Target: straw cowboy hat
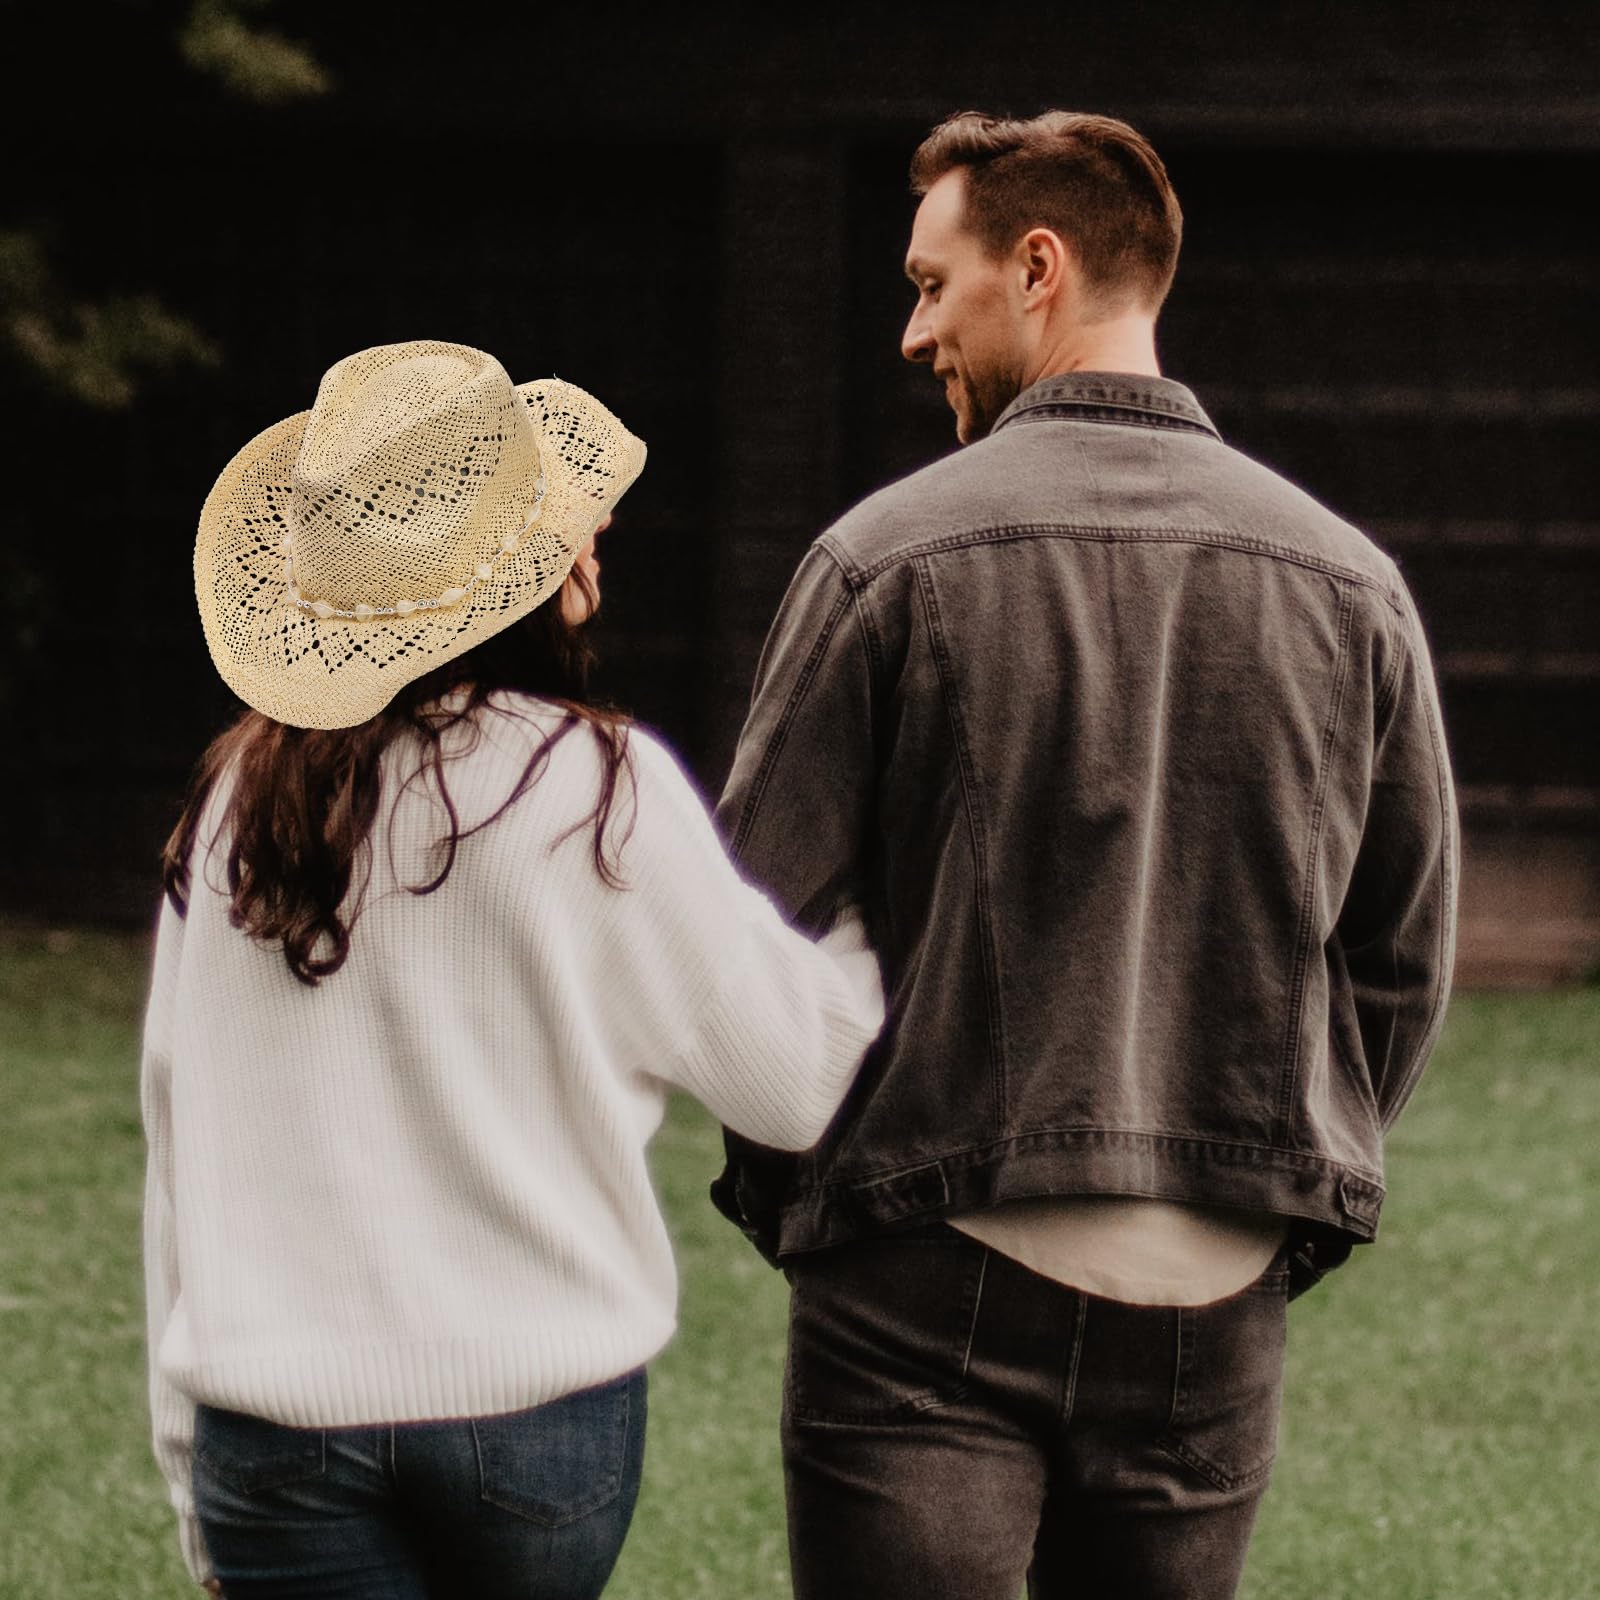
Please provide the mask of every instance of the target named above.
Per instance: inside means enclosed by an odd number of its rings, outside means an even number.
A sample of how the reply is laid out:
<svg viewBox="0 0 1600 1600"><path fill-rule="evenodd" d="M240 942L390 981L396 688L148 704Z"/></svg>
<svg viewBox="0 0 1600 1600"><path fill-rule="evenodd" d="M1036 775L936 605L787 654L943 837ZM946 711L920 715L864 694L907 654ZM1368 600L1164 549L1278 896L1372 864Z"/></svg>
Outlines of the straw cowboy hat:
<svg viewBox="0 0 1600 1600"><path fill-rule="evenodd" d="M323 376L313 407L257 435L223 470L201 512L194 562L197 599L209 649L223 680L246 703L278 721L307 728L347 728L372 718L406 684L518 620L560 589L581 549L644 465L645 447L587 392L554 378L514 386L495 358L468 346L415 340L361 351L337 363Z"/></svg>

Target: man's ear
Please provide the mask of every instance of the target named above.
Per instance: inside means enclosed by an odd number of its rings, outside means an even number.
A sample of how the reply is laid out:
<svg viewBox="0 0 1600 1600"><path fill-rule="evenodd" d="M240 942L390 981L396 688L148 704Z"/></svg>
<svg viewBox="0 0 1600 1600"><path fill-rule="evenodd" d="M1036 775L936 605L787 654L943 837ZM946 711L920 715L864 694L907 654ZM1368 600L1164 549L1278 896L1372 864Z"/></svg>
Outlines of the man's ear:
<svg viewBox="0 0 1600 1600"><path fill-rule="evenodd" d="M1057 297L1061 292L1068 274L1070 262L1070 249L1053 229L1038 227L1025 234L1018 246L1019 265L1022 272L1022 290L1025 305L1041 305Z"/></svg>

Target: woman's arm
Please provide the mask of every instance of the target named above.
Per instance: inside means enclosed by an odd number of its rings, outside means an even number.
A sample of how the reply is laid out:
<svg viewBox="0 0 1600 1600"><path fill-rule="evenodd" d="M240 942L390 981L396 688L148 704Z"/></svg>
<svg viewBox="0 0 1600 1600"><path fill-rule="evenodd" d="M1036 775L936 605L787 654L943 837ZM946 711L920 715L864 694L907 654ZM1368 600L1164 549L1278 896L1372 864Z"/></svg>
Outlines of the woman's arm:
<svg viewBox="0 0 1600 1600"><path fill-rule="evenodd" d="M625 1034L628 1057L696 1096L725 1124L757 1142L783 1149L806 1149L822 1135L850 1087L863 1056L883 1025L884 999L877 964L854 913L843 914L820 944L790 928L767 897L739 877L690 782L662 746L635 733L637 816L622 862L628 890L611 895L608 910L618 948L611 968L628 987L611 1009Z"/></svg>
<svg viewBox="0 0 1600 1600"><path fill-rule="evenodd" d="M160 1375L160 1348L180 1290L174 1219L170 1089L175 996L183 939L183 922L167 901L162 904L149 1006L146 1015L141 1072L142 1110L148 1148L144 1217L144 1232L149 1388L155 1454L179 1520L180 1545L191 1576L204 1584L212 1574L195 1515L190 1475L195 1404Z"/></svg>

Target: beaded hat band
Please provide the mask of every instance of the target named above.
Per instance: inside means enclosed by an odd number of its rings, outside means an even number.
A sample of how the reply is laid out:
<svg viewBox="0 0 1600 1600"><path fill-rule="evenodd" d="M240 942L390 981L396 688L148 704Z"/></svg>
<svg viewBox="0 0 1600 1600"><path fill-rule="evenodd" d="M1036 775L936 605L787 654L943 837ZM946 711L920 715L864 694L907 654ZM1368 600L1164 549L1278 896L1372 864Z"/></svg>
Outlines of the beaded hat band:
<svg viewBox="0 0 1600 1600"><path fill-rule="evenodd" d="M196 593L208 646L221 676L241 699L278 721L302 727L351 727L374 716L402 686L519 619L559 590L583 546L644 465L645 448L599 401L557 378L514 386L497 360L467 346L416 340L362 351L336 364L323 378L313 408L263 431L226 466L202 509L194 559Z"/></svg>

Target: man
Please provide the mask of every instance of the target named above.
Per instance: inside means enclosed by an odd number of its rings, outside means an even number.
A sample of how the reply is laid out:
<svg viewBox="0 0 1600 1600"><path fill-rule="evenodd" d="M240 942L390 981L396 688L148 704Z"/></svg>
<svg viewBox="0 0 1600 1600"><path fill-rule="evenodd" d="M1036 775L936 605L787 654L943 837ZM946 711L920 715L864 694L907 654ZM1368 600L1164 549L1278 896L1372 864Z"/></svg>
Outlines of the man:
<svg viewBox="0 0 1600 1600"><path fill-rule="evenodd" d="M813 927L859 901L883 962L892 1018L845 1107L815 1151L790 1159L732 1140L717 1200L788 1273L793 1289L783 1426L793 1568L801 1600L1012 1600L1017 1593L1205 1599L1233 1594L1275 1449L1287 1299L1375 1234L1383 1191L1381 1138L1413 1089L1440 1025L1452 962L1457 845L1452 791L1428 652L1406 587L1385 555L1305 494L1226 446L1188 390L1158 375L1153 327L1176 264L1182 217L1161 161L1139 133L1112 119L1055 112L1021 123L963 113L934 130L912 163L917 212L905 267L918 295L902 348L943 384L964 449L869 498L821 537L803 561L772 630L720 818L745 868Z"/></svg>

